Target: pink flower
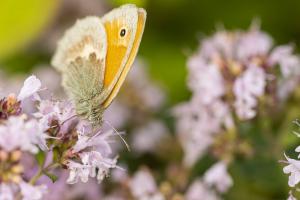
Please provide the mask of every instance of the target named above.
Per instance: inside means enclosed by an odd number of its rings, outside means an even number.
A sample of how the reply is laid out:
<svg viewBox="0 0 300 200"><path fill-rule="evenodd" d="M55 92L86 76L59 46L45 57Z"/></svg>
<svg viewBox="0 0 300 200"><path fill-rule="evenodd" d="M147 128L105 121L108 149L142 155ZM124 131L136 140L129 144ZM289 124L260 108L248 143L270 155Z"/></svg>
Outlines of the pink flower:
<svg viewBox="0 0 300 200"><path fill-rule="evenodd" d="M255 26L248 32L247 32L237 40L237 45L236 49L237 59L241 60L242 61L247 61L252 58L256 56L263 56L268 54L272 46L272 38L268 35L264 33L259 30L259 27Z"/></svg>
<svg viewBox="0 0 300 200"><path fill-rule="evenodd" d="M60 131L60 135L63 135L69 131L70 126L72 126L78 120L76 117L76 113L74 108L72 104L68 101L59 101L41 100L39 105L38 108L38 112L34 114L35 117L39 119L40 122L43 126L44 130L51 128L51 122L55 120L57 120L60 125L61 123Z"/></svg>
<svg viewBox="0 0 300 200"><path fill-rule="evenodd" d="M83 182L87 182L89 177L96 177L99 183L108 175L110 169L115 168L116 168L116 164L117 160L108 158L102 156L100 152L94 151L90 151L92 152L85 152L81 154L80 153L81 161L82 163L75 162L71 161L69 161L68 167L70 170L70 174L67 183L72 184L77 183L79 179Z"/></svg>
<svg viewBox="0 0 300 200"><path fill-rule="evenodd" d="M289 196L287 200L297 200L290 191L289 193Z"/></svg>
<svg viewBox="0 0 300 200"><path fill-rule="evenodd" d="M32 96L38 92L41 87L41 83L39 79L38 79L33 75L29 77L25 80L25 81L23 86L18 96L18 100L22 100L21 101Z"/></svg>
<svg viewBox="0 0 300 200"><path fill-rule="evenodd" d="M12 188L10 186L3 183L1 183L0 186L0 200L14 200L14 194Z"/></svg>
<svg viewBox="0 0 300 200"><path fill-rule="evenodd" d="M69 177L67 181L70 185L76 183L79 179L83 182L87 182L89 177L96 177L99 183L108 175L110 169L117 167L116 162L117 164L117 158L109 158L110 154L112 154L112 150L110 144L109 144L113 131L108 131L104 133L99 133L92 136L88 136L91 127L85 123L81 123L79 127L78 133L79 133L77 142L72 148L72 153L78 153L81 159L81 163L70 160L68 166L70 173Z"/></svg>
<svg viewBox="0 0 300 200"><path fill-rule="evenodd" d="M175 114L178 118L176 126L177 131L178 139L182 146L185 154L184 161L185 165L190 167L194 165L197 160L204 154L213 141L214 136L220 133L221 127L225 126L225 127L229 128L233 126L232 118L230 114L229 109L226 104L220 101L215 101L208 105L203 105L199 104L199 97L194 96L190 102L177 106L174 111Z"/></svg>
<svg viewBox="0 0 300 200"><path fill-rule="evenodd" d="M283 172L286 174L290 174L288 183L290 187L295 187L300 181L300 161L298 160L292 159L288 157L285 154L286 159L289 164L283 168Z"/></svg>
<svg viewBox="0 0 300 200"><path fill-rule="evenodd" d="M231 177L228 173L227 170L227 166L224 162L220 161L219 162L215 164L205 173L203 182L204 181L208 186L215 186L218 192L223 193L227 192L229 188L233 185L233 182Z"/></svg>
<svg viewBox="0 0 300 200"><path fill-rule="evenodd" d="M159 192L156 185L155 181L153 177L148 170L139 170L139 171L135 173L130 182L130 187L132 194L135 198L135 199L142 200L163 200L164 198Z"/></svg>
<svg viewBox="0 0 300 200"><path fill-rule="evenodd" d="M40 200L44 197L43 196L47 191L47 187L43 185L37 186L33 186L25 182L21 182L20 185L21 192L23 197L23 200Z"/></svg>
<svg viewBox="0 0 300 200"><path fill-rule="evenodd" d="M20 149L24 151L28 151L32 153L38 153L38 145L42 149L46 150L46 140L47 136L43 131L40 125L37 121L33 119L26 121L24 116L19 116L17 117L11 116L4 124L0 125L0 147L9 152L16 149Z"/></svg>
<svg viewBox="0 0 300 200"><path fill-rule="evenodd" d="M300 64L300 60L298 56L292 54L294 50L293 47L289 45L281 45L283 46L276 47L272 52L269 59L270 64L274 65L278 64L280 67L283 77L288 77L300 73L300 67L299 69Z"/></svg>
<svg viewBox="0 0 300 200"><path fill-rule="evenodd" d="M188 200L198 200L202 199L209 200L218 200L220 199L214 191L212 190L207 186L200 180L195 180L188 189L185 195L185 199Z"/></svg>
<svg viewBox="0 0 300 200"><path fill-rule="evenodd" d="M198 56L203 56L203 58L208 60L217 58L223 56L230 58L234 57L233 56L233 50L234 36L233 38L231 34L229 34L225 31L219 31L214 35L210 38L208 38L204 39L202 43L201 48L199 51L200 55Z"/></svg>
<svg viewBox="0 0 300 200"><path fill-rule="evenodd" d="M74 161L69 161L68 167L70 171L69 177L67 181L68 184L73 184L77 183L79 179L84 183L86 183L88 180L90 172L90 167L88 164L88 158L87 156L81 159L82 163L72 162Z"/></svg>
<svg viewBox="0 0 300 200"><path fill-rule="evenodd" d="M192 57L189 61L188 65L190 70L190 76L189 80L188 85L194 93L194 95L198 94L201 95L200 101L203 101L204 104L208 104L215 100L223 95L225 91L223 78L219 70L218 66L217 66L213 64L208 64L203 62L196 57Z"/></svg>
<svg viewBox="0 0 300 200"><path fill-rule="evenodd" d="M85 149L90 147L91 148L92 147L100 152L104 155L107 156L111 154L112 152L112 150L110 144L111 139L114 133L113 134L113 130L110 130L103 133L100 132L96 134L93 136L89 136L86 134L90 132L84 132L83 128L80 129L82 130L81 132L79 128L79 132L78 139L76 143L73 147L73 151L76 152L80 152Z"/></svg>
<svg viewBox="0 0 300 200"><path fill-rule="evenodd" d="M240 119L249 119L253 118L256 114L255 107L256 109L257 103L257 97L263 96L266 84L266 76L264 70L259 67L255 65L250 65L244 73L239 77L235 80L234 86L234 90L233 90L236 98L235 105L236 111Z"/></svg>

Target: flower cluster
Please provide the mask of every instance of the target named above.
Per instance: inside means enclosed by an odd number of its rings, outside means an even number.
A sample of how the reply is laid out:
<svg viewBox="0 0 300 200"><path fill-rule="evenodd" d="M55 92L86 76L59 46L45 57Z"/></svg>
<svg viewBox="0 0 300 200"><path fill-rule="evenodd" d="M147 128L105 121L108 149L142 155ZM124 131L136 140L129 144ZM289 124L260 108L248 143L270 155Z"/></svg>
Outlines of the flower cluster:
<svg viewBox="0 0 300 200"><path fill-rule="evenodd" d="M244 121L251 120L263 113L271 113L279 110L280 106L289 95L295 88L300 78L300 61L299 57L293 54L293 46L287 45L273 47L272 37L259 30L258 26L252 26L249 31L220 31L214 34L213 36L203 40L199 49L188 61L188 87L192 92L192 96L190 100L176 107L175 111L175 115L177 119L177 128L178 136L185 153L185 162L187 166L193 166L195 162L205 154L209 147L214 146L216 138L227 138L219 134L236 132L236 126ZM217 156L223 158L228 156L223 153ZM240 148L238 144L235 148ZM228 136L231 134L224 134Z"/></svg>
<svg viewBox="0 0 300 200"><path fill-rule="evenodd" d="M90 177L96 177L99 183L106 177L111 169L117 167L116 163L117 161L116 157L112 157L112 151L110 145L114 135L112 131L102 132L100 128L96 128L86 121L79 119L72 104L67 101L60 101L49 99L42 99L39 95L41 88L41 82L34 75L26 79L22 88L18 96L12 94L7 97L1 98L0 104L0 199L41 199L46 194L47 190L46 185L38 185L39 180L44 176L48 176L54 182L57 178L56 174L58 169L64 168L69 170L69 176L66 181L70 184L76 183L80 180L86 183ZM22 158L27 157L36 157L38 168L34 176L28 177L24 170L26 163ZM26 99L30 99L37 105L35 111L25 114L23 111L23 104Z"/></svg>

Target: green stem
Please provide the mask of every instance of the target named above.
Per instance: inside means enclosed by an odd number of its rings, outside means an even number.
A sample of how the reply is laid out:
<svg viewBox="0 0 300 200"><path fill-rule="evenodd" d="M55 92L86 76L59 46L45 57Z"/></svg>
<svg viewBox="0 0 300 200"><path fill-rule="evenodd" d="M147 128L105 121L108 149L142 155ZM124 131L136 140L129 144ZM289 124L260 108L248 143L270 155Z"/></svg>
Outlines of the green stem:
<svg viewBox="0 0 300 200"><path fill-rule="evenodd" d="M44 172L55 169L56 168L60 166L60 164L58 163L52 163L45 167L45 168L43 167L44 163L43 163L41 167L39 169L37 173L30 179L29 184L34 185L35 185L38 179L42 176ZM21 200L22 198L22 196L20 192L16 195L16 200Z"/></svg>
<svg viewBox="0 0 300 200"><path fill-rule="evenodd" d="M37 174L33 177L32 178L29 182L30 184L34 185L38 179L42 176L44 172L46 172L50 170L52 170L60 166L60 164L58 163L52 163L50 164L44 168L40 168L40 169Z"/></svg>

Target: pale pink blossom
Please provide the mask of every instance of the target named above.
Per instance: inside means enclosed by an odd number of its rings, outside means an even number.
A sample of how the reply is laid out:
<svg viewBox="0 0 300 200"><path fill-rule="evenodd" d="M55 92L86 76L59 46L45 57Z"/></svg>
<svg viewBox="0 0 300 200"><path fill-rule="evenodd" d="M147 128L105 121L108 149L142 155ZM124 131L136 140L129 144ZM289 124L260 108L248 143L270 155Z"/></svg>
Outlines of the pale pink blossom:
<svg viewBox="0 0 300 200"><path fill-rule="evenodd" d="M16 149L20 149L24 151L28 151L32 153L37 153L39 149L37 148L39 147L44 150L46 149L46 141L47 135L43 132L42 128L37 120L31 119L27 121L25 120L25 116L19 116L15 117L13 116L8 119L5 123L0 125L0 147L8 152Z"/></svg>
<svg viewBox="0 0 300 200"><path fill-rule="evenodd" d="M225 127L229 128L233 126L232 118L230 114L229 109L226 104L220 101L215 101L208 105L203 105L199 104L198 97L193 97L191 101L187 103L179 105L175 108L174 113L178 118L176 125L178 139L182 146L184 151L184 162L186 166L193 166L198 159L206 152L208 148L213 142L213 137L221 132L221 127L225 126Z"/></svg>
<svg viewBox="0 0 300 200"><path fill-rule="evenodd" d="M136 198L134 199L143 200L161 200L165 199L163 197L158 190L156 183L153 177L149 171L145 170L139 170L139 171L135 173L130 182L130 188L132 195Z"/></svg>
<svg viewBox="0 0 300 200"><path fill-rule="evenodd" d="M215 100L223 95L225 91L223 79L221 74L217 66L213 64L209 64L205 63L196 57L192 57L189 61L188 65L189 67L190 73L188 85L190 89L194 92L194 95L197 94L201 95L200 101L203 101L204 104L208 104Z"/></svg>
<svg viewBox="0 0 300 200"><path fill-rule="evenodd" d="M209 200L220 200L220 199L214 191L212 190L199 179L197 180L195 180L188 189L185 195L185 199L188 200L198 200L202 199Z"/></svg>
<svg viewBox="0 0 300 200"><path fill-rule="evenodd" d="M299 57L293 54L294 49L292 46L288 45L283 45L275 48L272 52L269 59L270 64L274 65L278 64L280 67L283 77L288 77L300 73L300 61Z"/></svg>
<svg viewBox="0 0 300 200"><path fill-rule="evenodd" d="M19 93L18 98L18 100L23 100L32 96L37 93L40 89L41 88L41 84L40 80L36 78L37 77L33 75L29 77L25 80L25 81L23 86Z"/></svg>
<svg viewBox="0 0 300 200"><path fill-rule="evenodd" d="M290 191L289 196L287 200L297 200L293 195Z"/></svg>
<svg viewBox="0 0 300 200"><path fill-rule="evenodd" d="M268 54L272 46L273 42L271 37L265 33L260 31L258 27L252 27L250 31L245 33L240 37L237 39L236 44L236 49L237 59L241 60L242 61L247 61L252 58L256 56L263 56Z"/></svg>
<svg viewBox="0 0 300 200"><path fill-rule="evenodd" d="M80 152L85 149L90 147L91 148L92 147L97 150L101 152L103 155L107 156L111 154L112 152L111 145L110 147L110 142L112 142L112 137L114 133L113 130L110 130L102 133L101 131L93 136L89 136L86 134L87 132L84 133L84 128L82 128L78 130L78 139L73 147L73 151L76 152ZM89 129L87 128L85 127L85 129Z"/></svg>
<svg viewBox="0 0 300 200"><path fill-rule="evenodd" d="M68 167L70 171L69 177L67 181L67 183L72 184L77 183L79 179L80 180L84 183L88 181L89 177L96 177L99 183L108 175L110 169L118 167L116 165L117 160L116 158L112 159L105 157L102 156L100 152L95 151L91 151L89 152L80 153L81 163L76 162L72 161L69 161Z"/></svg>
<svg viewBox="0 0 300 200"><path fill-rule="evenodd" d="M265 73L262 68L259 67L255 65L250 65L244 73L234 81L234 88L233 90L236 98L235 103L234 105L237 113L240 119L245 120L253 118L256 114L256 110L255 109L259 100L256 99L264 94L264 92L266 84L266 77Z"/></svg>
<svg viewBox="0 0 300 200"><path fill-rule="evenodd" d="M58 132L62 135L68 132L70 126L77 122L78 118L76 117L76 113L74 107L72 103L68 101L59 101L41 100L38 107L38 112L35 113L34 116L39 119L40 122L43 126L45 131L46 130L50 128L51 128L51 123L53 120L57 120L60 125L61 123L60 131Z"/></svg>
<svg viewBox="0 0 300 200"><path fill-rule="evenodd" d="M21 192L23 199L24 200L41 200L43 199L43 195L47 192L47 187L45 185L35 186L32 185L25 182L22 182L18 185L20 185Z"/></svg>
<svg viewBox="0 0 300 200"><path fill-rule="evenodd" d="M300 161L298 160L292 159L286 156L285 156L287 160L288 164L288 165L283 168L283 172L286 174L290 174L288 183L290 187L295 187L300 181Z"/></svg>
<svg viewBox="0 0 300 200"><path fill-rule="evenodd" d="M211 37L209 38L204 39L201 45L201 49L199 51L199 56L202 56L203 58L208 60L218 58L222 56L226 57L231 58L235 55L233 55L234 45L234 36L231 34L229 34L225 31L219 31Z"/></svg>
<svg viewBox="0 0 300 200"><path fill-rule="evenodd" d="M211 167L205 172L203 180L207 185L211 187L214 186L217 190L218 192L223 193L227 192L229 188L233 185L233 181L231 177L228 173L227 170L227 166L224 162L220 161L219 162L215 164Z"/></svg>
<svg viewBox="0 0 300 200"><path fill-rule="evenodd" d="M14 200L14 193L11 187L10 186L3 183L1 183L0 186L0 200Z"/></svg>

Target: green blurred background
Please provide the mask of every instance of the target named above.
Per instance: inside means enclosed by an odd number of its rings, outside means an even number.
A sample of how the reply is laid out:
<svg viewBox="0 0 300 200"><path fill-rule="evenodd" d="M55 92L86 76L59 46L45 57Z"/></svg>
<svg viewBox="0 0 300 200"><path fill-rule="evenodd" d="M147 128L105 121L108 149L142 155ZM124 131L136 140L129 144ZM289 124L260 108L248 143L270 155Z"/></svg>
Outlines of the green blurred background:
<svg viewBox="0 0 300 200"><path fill-rule="evenodd" d="M300 1L296 0L277 1L273 0L253 0L249 1L229 0L113 0L0 0L0 59L1 67L11 72L23 72L40 63L48 63L54 49L55 41L50 39L51 35L59 33L51 31L61 25L59 35L66 28L73 24L77 18L92 14L100 16L113 7L126 3L134 3L147 9L148 13L147 25L139 54L150 64L152 76L164 83L170 93L170 99L172 103L185 99L187 95L185 88L185 64L187 56L198 46L199 39L214 32L218 26L222 26L229 29L242 28L248 28L254 18L260 19L262 28L273 36L277 44L293 42L298 46L300 42ZM52 42L50 50L43 44ZM84 7L84 11L80 11L80 7ZM94 5L89 8L88 4Z"/></svg>
<svg viewBox="0 0 300 200"><path fill-rule="evenodd" d="M190 95L186 88L186 59L197 47L200 39L213 33L220 26L229 29L234 29L238 28L247 29L254 18L260 19L262 29L272 35L276 44L294 43L298 48L300 44L300 0L253 0L249 1L231 0L120 0L0 0L0 69L12 74L30 72L32 68L41 65L49 65L50 59L55 47L55 42L62 34L65 29L69 27L80 17L88 15L102 15L113 7L126 3L134 3L145 8L148 13L147 23L139 54L149 65L152 77L163 85L167 91L170 106L187 99ZM233 166L234 187L227 198L232 199L284 199L287 195L287 180L285 175L280 174L281 167L275 160L258 160Z"/></svg>

